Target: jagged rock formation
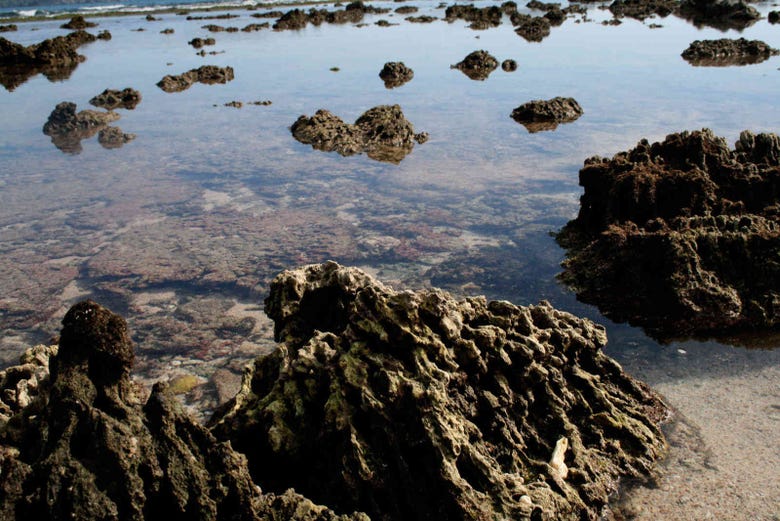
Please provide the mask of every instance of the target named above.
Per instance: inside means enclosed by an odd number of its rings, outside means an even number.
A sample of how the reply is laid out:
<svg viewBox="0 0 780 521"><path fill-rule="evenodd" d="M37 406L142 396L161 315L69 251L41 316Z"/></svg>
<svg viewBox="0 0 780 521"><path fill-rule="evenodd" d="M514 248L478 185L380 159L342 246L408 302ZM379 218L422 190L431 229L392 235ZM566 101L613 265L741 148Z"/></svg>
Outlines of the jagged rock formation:
<svg viewBox="0 0 780 521"><path fill-rule="evenodd" d="M742 0L735 1L727 0L682 0L676 13L681 17L690 21L698 27L707 26L723 30L732 29L743 29L751 25L762 16L757 10Z"/></svg>
<svg viewBox="0 0 780 521"><path fill-rule="evenodd" d="M609 7L610 12L616 17L620 18L624 17L628 17L643 21L648 18L655 16L665 17L676 11L680 4L680 0L615 0Z"/></svg>
<svg viewBox="0 0 780 521"><path fill-rule="evenodd" d="M73 102L61 102L53 110L43 128L43 133L51 138L52 143L59 149L66 153L77 154L82 151L81 140L90 138L116 120L120 119L119 113L111 112L84 110L76 113L77 106Z"/></svg>
<svg viewBox="0 0 780 521"><path fill-rule="evenodd" d="M207 84L225 84L234 79L234 72L232 66L220 67L212 65L206 65L186 72L180 75L167 75L160 80L157 84L159 88L168 93L185 91L197 82Z"/></svg>
<svg viewBox="0 0 780 521"><path fill-rule="evenodd" d="M514 109L510 116L516 121L524 126L531 133L549 130L554 130L559 124L571 122L576 120L584 113L582 107L572 98L556 97L549 100L536 100L528 102Z"/></svg>
<svg viewBox="0 0 780 521"><path fill-rule="evenodd" d="M315 149L329 152L334 151L344 156L349 156L364 152L373 159L397 164L413 150L415 140L421 142L422 134L414 134L414 127L404 116L399 105L381 105L368 110L356 120L354 124L348 124L327 110L320 109L311 117L303 115L291 126L292 137L302 143L311 145Z"/></svg>
<svg viewBox="0 0 780 521"><path fill-rule="evenodd" d="M264 494L252 481L243 458L186 415L165 384L156 384L144 407L138 401L130 376L134 355L124 319L87 300L72 307L65 316L57 354L51 357L50 387L0 425L0 519L99 519L114 520L177 519L233 520L280 519L315 521L367 521L365 515L339 516L289 490L280 495Z"/></svg>
<svg viewBox="0 0 780 521"><path fill-rule="evenodd" d="M599 518L620 477L646 474L666 445L656 423L667 413L658 397L628 376L600 350L607 341L603 328L543 304L525 308L477 297L457 300L441 290L395 292L358 270L329 263L283 272L273 281L265 312L275 321L275 338L282 343L274 353L257 359L245 375L240 393L212 419L212 432L248 456L253 477L272 491L291 487L338 510L364 510L376 520L467 519L519 519L574 520Z"/></svg>
<svg viewBox="0 0 780 521"><path fill-rule="evenodd" d="M381 14L389 12L391 9L383 8L378 8L370 5L366 5L360 1L355 1L348 4L343 10L329 11L326 9L318 9L312 8L308 11L304 11L300 9L293 9L283 14L273 25L273 30L300 30L305 28L309 24L318 26L324 23L340 24L349 23L357 23L361 22L366 14Z"/></svg>
<svg viewBox="0 0 780 521"><path fill-rule="evenodd" d="M0 426L8 421L10 417L24 409L43 392L47 390L49 382L49 361L52 356L56 356L58 345L39 345L26 350L20 358L20 364L0 371Z"/></svg>
<svg viewBox="0 0 780 521"><path fill-rule="evenodd" d="M460 62L450 67L459 70L472 80L484 81L499 65L497 59L484 50L480 50L472 52L468 55Z"/></svg>
<svg viewBox="0 0 780 521"><path fill-rule="evenodd" d="M724 39L714 40L695 40L682 54L683 59L696 66L720 66L743 65L760 63L780 53L777 49L772 48L761 40L746 40L745 38L729 39Z"/></svg>
<svg viewBox="0 0 780 521"><path fill-rule="evenodd" d="M135 139L137 135L130 133L124 133L119 127L113 126L102 128L98 133L98 142L104 149L113 149L120 148L125 144Z"/></svg>
<svg viewBox="0 0 780 521"><path fill-rule="evenodd" d="M579 215L558 234L559 243L569 250L561 278L576 290L579 299L597 305L602 312L613 319L644 327L649 334L662 341L687 337L721 337L735 332L777 328L780 322L780 263L780 200L780 138L774 134L754 134L744 130L732 151L723 139L706 130L668 135L663 142L640 141L636 148L607 159L596 157L587 160L580 172L580 183L584 188Z"/></svg>
<svg viewBox="0 0 780 521"><path fill-rule="evenodd" d="M128 110L132 110L141 102L141 95L138 91L128 87L120 91L118 90L106 89L100 94L90 99L89 103L94 106L108 110L114 110L118 108L123 108Z"/></svg>
<svg viewBox="0 0 780 521"><path fill-rule="evenodd" d="M503 12L498 6L489 6L480 8L476 7L472 4L466 5L455 4L446 8L445 13L445 19L450 22L460 19L470 22L469 28L477 30L483 30L499 26L502 20Z"/></svg>
<svg viewBox="0 0 780 521"><path fill-rule="evenodd" d="M384 82L386 88L390 89L401 86L413 79L414 73L412 69L408 67L402 62L386 62L378 75Z"/></svg>
<svg viewBox="0 0 780 521"><path fill-rule="evenodd" d="M74 30L82 30L88 28L96 27L98 25L96 23L87 21L82 15L78 15L73 17L66 23L61 25L60 27L65 29Z"/></svg>
<svg viewBox="0 0 780 521"><path fill-rule="evenodd" d="M516 27L515 32L529 42L540 42L550 34L551 28L551 21L544 17L534 17L519 13L514 13L511 17L512 24Z"/></svg>

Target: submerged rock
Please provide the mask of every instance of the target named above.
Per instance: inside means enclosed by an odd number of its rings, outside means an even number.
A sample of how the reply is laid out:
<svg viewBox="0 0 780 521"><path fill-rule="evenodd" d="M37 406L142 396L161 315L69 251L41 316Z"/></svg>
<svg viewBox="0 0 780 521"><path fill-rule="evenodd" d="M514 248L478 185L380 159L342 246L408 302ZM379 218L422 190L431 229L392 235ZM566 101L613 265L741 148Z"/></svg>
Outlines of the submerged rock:
<svg viewBox="0 0 780 521"><path fill-rule="evenodd" d="M168 93L185 91L197 82L207 84L225 84L234 79L234 72L232 66L220 67L212 65L206 65L186 72L180 75L167 75L160 80L157 84L159 88Z"/></svg>
<svg viewBox="0 0 780 521"><path fill-rule="evenodd" d="M412 69L408 67L402 62L386 62L383 67L378 76L384 81L385 87L389 89L401 86L413 79L414 73Z"/></svg>
<svg viewBox="0 0 780 521"><path fill-rule="evenodd" d="M677 11L678 15L690 21L698 27L707 26L723 30L734 29L743 29L755 23L761 16L758 11L743 0L682 0Z"/></svg>
<svg viewBox="0 0 780 521"><path fill-rule="evenodd" d="M450 67L459 70L473 80L484 81L499 65L497 59L484 50L480 50L472 52L468 55L460 62Z"/></svg>
<svg viewBox="0 0 780 521"><path fill-rule="evenodd" d="M395 292L358 270L329 263L283 272L273 281L265 312L275 321L275 338L282 343L274 353L257 359L245 375L240 393L212 419L212 432L248 456L252 476L270 490L293 488L338 510L363 510L377 520L426 519L596 519L604 512L621 476L640 476L648 472L666 446L657 424L667 411L658 397L623 372L619 365L601 351L607 340L602 327L553 308L547 303L525 308L477 297L458 300L440 290Z"/></svg>
<svg viewBox="0 0 780 521"><path fill-rule="evenodd" d="M334 151L344 156L349 156L364 152L372 159L397 164L412 151L416 137L413 126L404 116L399 105L381 105L368 110L356 120L354 124L348 124L325 109L318 110L312 118L302 114L290 129L295 139L316 149L330 152Z"/></svg>
<svg viewBox="0 0 780 521"><path fill-rule="evenodd" d="M587 160L580 172L580 183L584 188L579 215L558 234L558 242L569 250L561 279L575 289L580 300L597 305L611 319L644 327L650 335L662 341L688 337L723 337L735 332L774 329L780 326L780 264L772 260L780 257L780 138L774 134L754 134L744 130L733 150L710 130L671 134L662 142L640 141L635 148L606 159L595 157Z"/></svg>
<svg viewBox="0 0 780 521"><path fill-rule="evenodd" d="M536 100L528 102L514 109L510 116L516 121L524 126L531 133L556 129L559 124L571 122L576 120L584 113L582 107L572 98L556 97L549 100Z"/></svg>
<svg viewBox="0 0 780 521"><path fill-rule="evenodd" d="M43 133L51 138L52 143L59 149L66 153L77 154L82 151L81 140L90 138L114 121L120 119L119 113L88 110L76 111L77 107L75 103L69 102L61 102L53 110L43 128Z"/></svg>
<svg viewBox="0 0 780 521"><path fill-rule="evenodd" d="M772 48L764 42L757 40L746 40L745 38L729 39L724 39L714 40L696 40L682 53L682 57L691 64L697 66L720 66L743 65L760 63L780 53L777 49Z"/></svg>
<svg viewBox="0 0 780 521"><path fill-rule="evenodd" d="M58 350L51 354L50 384L36 399L0 425L0 519L190 519L235 520L276 519L337 521L368 520L364 515L339 516L291 491L278 495L262 493L249 476L245 459L188 417L165 384L156 384L145 406L140 404L130 374L135 357L124 319L89 300L73 306L65 316Z"/></svg>
<svg viewBox="0 0 780 521"><path fill-rule="evenodd" d="M118 90L106 89L100 94L92 98L89 102L91 105L109 110L114 110L118 108L123 108L128 110L132 110L141 102L141 95L138 91L128 87L120 91Z"/></svg>

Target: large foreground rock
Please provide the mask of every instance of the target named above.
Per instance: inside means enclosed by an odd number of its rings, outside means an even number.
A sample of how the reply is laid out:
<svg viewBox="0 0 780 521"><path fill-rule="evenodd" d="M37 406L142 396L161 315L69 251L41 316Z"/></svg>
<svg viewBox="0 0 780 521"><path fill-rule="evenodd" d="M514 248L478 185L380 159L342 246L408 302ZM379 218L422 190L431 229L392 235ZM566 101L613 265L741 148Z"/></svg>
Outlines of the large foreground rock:
<svg viewBox="0 0 780 521"><path fill-rule="evenodd" d="M241 392L212 419L212 432L248 456L252 476L270 490L281 491L291 487L339 511L363 510L377 520L472 519L531 519L564 520L598 519L622 476L644 476L666 445L657 424L667 411L657 396L625 374L601 349L607 340L603 327L552 308L548 303L525 308L477 297L458 300L441 290L395 292L359 270L328 263L282 273L273 281L265 312L275 321L275 338L282 343L274 353L257 359L245 375Z"/></svg>
<svg viewBox="0 0 780 521"><path fill-rule="evenodd" d="M87 300L72 307L65 316L58 351L45 353L51 368L51 379L38 379L45 387L34 400L0 425L0 519L91 519L114 520L172 519L231 520L283 519L288 520L366 520L365 515L339 516L289 490L279 495L263 494L248 474L245 459L187 416L164 384L156 385L145 405L139 404L130 376L134 355L124 319Z"/></svg>
<svg viewBox="0 0 780 521"><path fill-rule="evenodd" d="M344 156L354 155L363 152L373 159L397 164L413 150L415 140L421 142L428 137L425 133L415 134L413 125L406 119L399 105L381 105L368 110L357 119L354 124L348 124L327 110L320 109L311 117L303 115L291 126L292 136L301 143L308 144L317 150L334 151Z"/></svg>
<svg viewBox="0 0 780 521"><path fill-rule="evenodd" d="M771 47L762 41L758 40L746 40L745 38L725 39L713 40L696 40L682 53L682 57L691 64L697 66L720 66L743 65L760 63L780 53L777 49Z"/></svg>
<svg viewBox="0 0 780 521"><path fill-rule="evenodd" d="M602 312L613 319L645 327L650 334L663 341L688 336L704 337L777 328L780 324L780 164L780 138L774 134L743 132L732 151L723 139L706 130L668 135L663 142L640 141L636 148L607 159L596 157L587 160L580 172L580 183L584 188L579 215L557 236L560 243L569 250L562 279L573 287L581 300L597 305Z"/></svg>
<svg viewBox="0 0 780 521"><path fill-rule="evenodd" d="M231 66L222 67L211 65L205 65L196 69L192 69L180 75L167 75L160 80L157 85L160 89L168 93L179 92L189 89L194 83L213 84L225 84L234 79L234 70Z"/></svg>
<svg viewBox="0 0 780 521"><path fill-rule="evenodd" d="M531 133L556 129L559 124L571 122L577 120L584 112L578 102L572 98L556 97L549 100L534 100L523 104L513 110L511 117L516 121L524 126Z"/></svg>

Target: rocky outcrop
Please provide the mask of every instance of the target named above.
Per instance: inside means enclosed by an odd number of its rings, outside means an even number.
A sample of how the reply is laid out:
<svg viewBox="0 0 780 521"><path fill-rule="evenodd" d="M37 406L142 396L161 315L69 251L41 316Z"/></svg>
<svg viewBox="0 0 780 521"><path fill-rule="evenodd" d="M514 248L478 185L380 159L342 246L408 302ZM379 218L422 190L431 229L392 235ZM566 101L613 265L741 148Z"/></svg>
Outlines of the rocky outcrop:
<svg viewBox="0 0 780 521"><path fill-rule="evenodd" d="M357 23L361 22L366 14L382 14L391 11L386 8L378 8L373 6L367 5L360 1L355 1L350 3L342 10L329 11L326 9L319 9L311 8L308 12L297 8L284 13L276 22L273 26L273 30L300 30L305 28L309 24L318 26L324 23L340 24L349 23Z"/></svg>
<svg viewBox="0 0 780 521"><path fill-rule="evenodd" d="M502 20L503 12L498 6L475 7L473 4L463 5L456 4L446 8L445 13L445 18L449 23L459 19L470 22L469 28L477 30L483 30L499 26Z"/></svg>
<svg viewBox="0 0 780 521"><path fill-rule="evenodd" d="M728 0L682 0L676 14L690 21L698 27L707 26L723 30L734 29L743 29L755 23L761 16L758 11L743 0L732 1Z"/></svg>
<svg viewBox="0 0 780 521"><path fill-rule="evenodd" d="M416 138L420 135L415 135L413 126L404 116L399 105L381 105L368 110L356 120L354 124L348 124L323 108L310 117L303 115L291 126L292 136L301 143L308 144L316 149L330 152L334 151L344 156L349 156L364 152L372 159L397 164L412 151Z"/></svg>
<svg viewBox="0 0 780 521"><path fill-rule="evenodd" d="M106 89L100 94L92 98L89 102L91 105L108 110L114 110L118 108L132 110L141 102L141 95L138 91L128 87L120 91L118 90Z"/></svg>
<svg viewBox="0 0 780 521"><path fill-rule="evenodd" d="M515 12L511 17L512 22L515 27L515 33L522 37L529 42L540 42L550 34L551 28L551 23L546 17L533 17Z"/></svg>
<svg viewBox="0 0 780 521"><path fill-rule="evenodd" d="M18 30L18 26L15 24L10 24L4 25L0 24L0 33L5 32L14 32Z"/></svg>
<svg viewBox="0 0 780 521"><path fill-rule="evenodd" d="M262 493L248 473L245 459L186 415L165 384L157 384L143 407L130 376L135 354L123 319L90 300L74 305L65 316L58 349L50 359L50 381L46 391L0 425L0 519L188 519L233 520L276 519L335 521L368 520L364 515L339 516L291 491L278 495Z"/></svg>
<svg viewBox="0 0 780 521"><path fill-rule="evenodd" d="M282 343L273 354L257 359L245 375L240 393L212 419L212 433L247 455L253 477L270 490L294 489L339 511L363 510L377 520L468 519L524 519L567 520L596 519L606 511L608 498L622 476L644 476L664 450L665 443L657 424L666 414L665 406L651 391L625 374L601 349L607 340L602 327L553 308L547 303L525 308L477 297L458 300L441 290L394 291L357 269L327 263L282 273L273 281L265 312L275 321L275 338Z"/></svg>
<svg viewBox="0 0 780 521"><path fill-rule="evenodd" d="M584 113L582 107L572 98L556 97L549 100L536 100L528 102L514 109L510 116L516 121L524 126L531 133L549 130L554 130L559 124L571 122L576 120Z"/></svg>
<svg viewBox="0 0 780 521"><path fill-rule="evenodd" d="M610 12L617 18L630 17L642 21L655 16L664 17L668 16L677 10L680 4L680 0L615 0L609 7Z"/></svg>
<svg viewBox="0 0 780 521"><path fill-rule="evenodd" d="M98 142L104 149L113 149L120 148L125 144L135 139L136 135L135 134L125 133L119 127L113 126L102 128L98 133Z"/></svg>
<svg viewBox="0 0 780 521"><path fill-rule="evenodd" d="M729 39L723 39L714 40L695 40L682 54L683 59L696 66L720 66L743 65L760 63L780 53L777 49L772 48L764 42L757 40L746 40L745 38Z"/></svg>
<svg viewBox="0 0 780 521"><path fill-rule="evenodd" d="M580 183L584 188L579 215L558 234L558 242L569 250L561 279L575 289L579 299L596 305L608 317L640 326L660 341L689 337L719 337L742 331L772 330L780 326L780 265L772 260L780 257L780 138L774 134L742 133L734 149L729 149L725 140L706 130L668 135L663 142L640 141L635 148L606 159L595 157L588 160L580 171Z"/></svg>
<svg viewBox="0 0 780 521"><path fill-rule="evenodd" d="M234 79L234 72L232 66L220 67L212 65L206 65L199 68L188 71L180 75L167 75L160 80L157 84L159 88L168 93L185 91L195 83L212 84L225 84Z"/></svg>
<svg viewBox="0 0 780 521"><path fill-rule="evenodd" d="M77 106L74 102L61 102L53 110L43 128L43 133L51 138L52 143L59 149L66 153L77 154L82 151L81 140L90 138L114 121L120 119L119 113L85 110L76 113Z"/></svg>
<svg viewBox="0 0 780 521"><path fill-rule="evenodd" d="M0 425L5 424L13 415L18 413L28 406L42 394L47 392L49 384L49 362L52 356L57 356L58 345L39 345L32 348L27 349L20 359L19 365L8 367L0 372Z"/></svg>
<svg viewBox="0 0 780 521"><path fill-rule="evenodd" d="M378 75L383 81L386 88L390 89L401 86L413 79L414 73L412 69L408 67L402 62L386 62Z"/></svg>
<svg viewBox="0 0 780 521"><path fill-rule="evenodd" d="M431 23L437 20L438 18L434 16L426 15L422 15L418 16L411 16L404 19L411 23L417 23L424 24Z"/></svg>
<svg viewBox="0 0 780 521"><path fill-rule="evenodd" d="M89 28L95 27L98 25L96 23L87 21L83 16L79 15L73 17L66 23L60 26L62 28L72 30L83 30Z"/></svg>
<svg viewBox="0 0 780 521"><path fill-rule="evenodd" d="M460 62L450 67L459 70L472 80L484 81L499 65L497 59L484 50L480 50L472 52L468 55Z"/></svg>
<svg viewBox="0 0 780 521"><path fill-rule="evenodd" d="M198 38L194 38L187 43L197 50L205 46L211 46L216 44L216 40L210 37L206 38L202 38L196 37Z"/></svg>

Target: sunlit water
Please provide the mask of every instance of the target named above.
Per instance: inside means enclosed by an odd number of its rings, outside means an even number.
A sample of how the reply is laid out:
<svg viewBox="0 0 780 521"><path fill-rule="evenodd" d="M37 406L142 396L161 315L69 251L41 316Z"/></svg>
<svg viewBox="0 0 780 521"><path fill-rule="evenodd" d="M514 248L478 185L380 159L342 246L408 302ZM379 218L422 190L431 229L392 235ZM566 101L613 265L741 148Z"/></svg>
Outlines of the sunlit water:
<svg viewBox="0 0 780 521"><path fill-rule="evenodd" d="M777 131L780 124L780 57L745 67L692 67L679 54L695 39L746 36L780 48L780 29L761 20L741 34L694 27L676 17L602 26L612 15L593 6L586 21L572 17L541 43L529 43L514 33L509 22L488 31L472 31L463 23L410 24L399 14L367 15L365 27L323 25L296 32L209 33L200 27L208 23L240 27L261 21L238 9L239 19L194 21L169 13L150 23L140 16L95 19L114 36L79 48L87 58L65 82L51 82L39 74L11 92L0 92L0 359L10 364L24 347L56 336L63 312L76 300L91 296L127 317L138 346L138 374L153 379L186 372L208 379L217 368L236 374L243 362L272 345L271 328L261 309L270 279L281 270L328 259L363 268L399 288L443 287L459 295L478 294L526 305L545 298L558 307L606 324L611 341L607 351L635 374L657 385L744 374L779 365L777 351L736 348L709 342L689 341L660 346L635 328L609 323L596 309L579 303L555 278L564 254L550 235L576 215L581 192L576 178L585 158L629 149L640 139L660 140L668 133L709 127L732 144L742 130ZM417 130L431 135L398 165L322 152L296 142L288 130L297 117L324 108L350 122L372 106L398 103ZM82 142L83 152L72 156L59 151L40 130L57 103L70 100L86 110L90 98L107 88L140 90L143 100L134 111L122 110L117 126L138 137L120 149L104 150L94 137ZM581 118L554 131L531 134L509 117L513 108L531 99L574 96L586 112ZM196 85L183 93L167 94L154 85L165 75L181 73L204 64L233 66L236 80L224 85ZM478 48L519 63L517 72L496 71L485 81L473 81L450 66ZM64 33L60 21L28 22L4 37L28 45ZM413 81L388 91L377 75L386 61L402 61L416 72ZM214 36L216 55L201 57L187 42L194 37ZM417 2L422 14L444 15L435 2ZM400 25L383 28L372 24L382 18ZM223 106L233 100L245 102L241 110ZM245 104L270 99L270 107Z"/></svg>

